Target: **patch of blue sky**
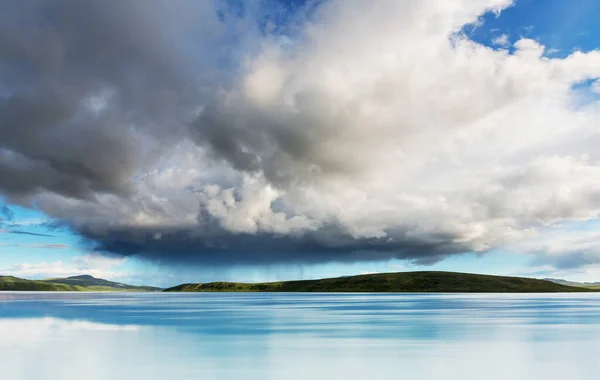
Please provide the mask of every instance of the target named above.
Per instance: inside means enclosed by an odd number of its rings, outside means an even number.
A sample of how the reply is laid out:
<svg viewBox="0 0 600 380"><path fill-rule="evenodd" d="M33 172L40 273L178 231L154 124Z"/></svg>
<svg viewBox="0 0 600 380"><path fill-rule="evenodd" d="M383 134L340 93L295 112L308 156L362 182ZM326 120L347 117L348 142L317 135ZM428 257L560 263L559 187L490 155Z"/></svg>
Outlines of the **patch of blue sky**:
<svg viewBox="0 0 600 380"><path fill-rule="evenodd" d="M47 260L57 260L62 259L66 256L76 256L80 251L75 248L80 238L66 229L52 227L47 223L52 220L44 213L32 208L26 208L14 205L7 206L0 198L0 209L7 207L0 229L0 263L13 262L17 259L22 261L26 259L34 261Z"/></svg>
<svg viewBox="0 0 600 380"><path fill-rule="evenodd" d="M594 0L517 0L512 6L499 13L489 12L482 16L477 23L465 26L462 31L466 35L472 40L492 48L508 50L512 54L515 50L514 43L522 38L532 39L545 46L544 55L549 58L563 58L578 50L586 52L600 49L600 24L597 20L597 16L600 12L600 1ZM573 85L574 105L578 107L600 101L600 81L592 79Z"/></svg>
<svg viewBox="0 0 600 380"><path fill-rule="evenodd" d="M586 51L594 50L599 48L600 34L600 23L598 23L597 16L600 11L600 2L596 0L517 0L513 6L506 9L498 15L490 12L482 16L479 23L465 27L464 32L473 40L491 47L499 47L493 41L506 34L508 44L513 45L519 38L529 38L537 41L546 47L546 55L554 57L564 57L577 50Z"/></svg>
<svg viewBox="0 0 600 380"><path fill-rule="evenodd" d="M9 205L0 198L0 209L7 207L10 216L4 215L2 225L12 235L18 235L24 239L28 237L39 237L64 239L74 236L72 232L65 228L56 227L52 222L54 221L49 216L35 208L27 208L15 205ZM15 239L19 238L15 236Z"/></svg>
<svg viewBox="0 0 600 380"><path fill-rule="evenodd" d="M574 103L573 101L575 107L584 107L591 104L600 102L600 79L590 79L576 84L572 86L574 98Z"/></svg>
<svg viewBox="0 0 600 380"><path fill-rule="evenodd" d="M568 221L560 223L561 224L553 229L556 229L558 227L560 231L565 233L572 232L600 231L600 215L596 217L588 220L578 221ZM553 228L547 228L546 231L552 231Z"/></svg>

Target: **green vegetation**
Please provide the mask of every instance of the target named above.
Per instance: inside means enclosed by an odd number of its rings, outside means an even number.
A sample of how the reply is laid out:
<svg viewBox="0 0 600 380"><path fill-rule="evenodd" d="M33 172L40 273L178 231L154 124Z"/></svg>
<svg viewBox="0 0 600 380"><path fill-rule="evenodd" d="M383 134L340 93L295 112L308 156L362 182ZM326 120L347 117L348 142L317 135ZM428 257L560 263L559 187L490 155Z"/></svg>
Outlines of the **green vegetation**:
<svg viewBox="0 0 600 380"><path fill-rule="evenodd" d="M244 283L216 282L201 284L184 284L163 290L167 292L469 292L492 293L565 292L588 292L594 290L558 284L550 281L528 278L495 276L448 272L424 271L420 272L385 273L312 280L263 283Z"/></svg>
<svg viewBox="0 0 600 380"><path fill-rule="evenodd" d="M460 273L427 271L421 272L385 273L312 280L260 283L247 283L215 282L203 284L184 284L163 290L167 292L431 292L502 293L555 292L581 292L600 291L600 285L596 283L573 283L562 280L546 279L542 280L529 278L496 276ZM154 287L129 285L83 275L70 277L41 280L30 280L9 276L0 276L0 291L88 291L111 292L158 291L162 290Z"/></svg>
<svg viewBox="0 0 600 380"><path fill-rule="evenodd" d="M118 283L92 277L88 275L63 278L42 280L31 280L23 279L11 276L0 276L0 291L86 291L109 292L153 291L159 291L162 289L145 286L135 286Z"/></svg>
<svg viewBox="0 0 600 380"><path fill-rule="evenodd" d="M0 276L0 290L5 291L55 291L83 291L88 290L82 287L73 285L55 283L50 283L43 281L23 279L11 276Z"/></svg>
<svg viewBox="0 0 600 380"><path fill-rule="evenodd" d="M96 291L159 291L163 289L147 286L136 286L119 283L106 280L87 275L83 275L79 276L75 276L64 278L46 279L45 282L61 284L65 284L84 287Z"/></svg>

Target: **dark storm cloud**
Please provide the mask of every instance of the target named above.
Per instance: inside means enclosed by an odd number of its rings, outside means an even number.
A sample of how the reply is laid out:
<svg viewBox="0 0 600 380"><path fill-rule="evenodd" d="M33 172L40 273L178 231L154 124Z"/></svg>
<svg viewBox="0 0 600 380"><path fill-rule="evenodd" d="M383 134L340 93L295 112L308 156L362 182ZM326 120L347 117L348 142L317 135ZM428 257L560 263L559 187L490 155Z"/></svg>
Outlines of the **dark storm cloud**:
<svg viewBox="0 0 600 380"><path fill-rule="evenodd" d="M451 243L451 238L440 234L427 240L421 239L413 239L399 235L397 240L389 239L357 239L343 232L339 228L331 227L300 236L265 234L234 234L216 227L211 231L192 229L175 229L161 228L91 229L85 228L81 230L83 236L89 239L90 246L97 251L138 257L160 262L183 264L229 265L233 264L248 265L283 264L288 263L305 264L388 260L392 258L407 259L422 265L431 265L452 254L468 252L468 247Z"/></svg>
<svg viewBox="0 0 600 380"><path fill-rule="evenodd" d="M100 193L127 194L129 178L146 162L145 150L167 146L181 138L186 107L201 101L198 88L203 84L200 76L191 74L193 69L205 70L208 78L211 60L203 67L194 67L197 62L181 52L195 46L180 39L182 31L210 36L215 40L204 41L202 47L208 48L220 38L216 16L205 12L206 6L196 2L130 1L51 1L4 1L0 15L0 153L0 190L11 197L17 198L44 191L81 199L89 199ZM217 28L214 33L201 33L206 29ZM201 56L207 52L200 49L197 53Z"/></svg>
<svg viewBox="0 0 600 380"><path fill-rule="evenodd" d="M237 170L248 172L261 172L274 185L284 187L309 179L316 175L343 174L353 174L359 165L357 157L349 157L336 149L335 141L343 141L343 136L337 136L340 127L348 123L348 118L335 115L324 106L331 102L321 93L304 93L296 96L297 106L304 112L292 113L264 112L253 106L244 103L222 104L212 104L206 107L196 120L190 124L191 137L198 145L206 147L217 158L225 161Z"/></svg>
<svg viewBox="0 0 600 380"><path fill-rule="evenodd" d="M16 94L6 99L0 100L0 145L3 149L0 153L0 184L8 194L21 194L44 189L68 196L79 198L91 197L96 192L124 192L127 187L127 176L135 167L135 145L128 141L126 132L122 131L109 121L92 117L77 121L77 101L57 92L45 93L40 91L34 94Z"/></svg>
<svg viewBox="0 0 600 380"><path fill-rule="evenodd" d="M236 66L246 53L259 46L262 39L249 37L253 32L277 36L297 32L322 1L216 2L216 9L210 1L114 0L6 1L2 3L0 14L0 192L11 201L27 205L36 197L49 194L62 196L64 201L51 200L45 210L64 219L53 222L57 227L69 226L88 240L98 251L128 256L134 255L158 261L261 264L275 262L302 262L306 263L406 258L429 264L467 248L452 243L453 236L436 236L435 241L407 237L402 233L390 233L394 239L356 239L334 226L303 234L282 236L270 233L236 234L221 227L218 220L205 220L196 227L143 228L136 225L102 228L120 217L107 214L97 199L108 194L126 205L136 194L131 178L149 168L160 153L187 138L239 172L260 173L276 187L288 187L313 176L313 167L326 174L351 172L356 164L320 145L323 140L335 141L338 127L348 121L335 118L328 107L329 99L318 91L295 94L295 104L303 111L296 115L269 113L243 101L228 103L215 94L237 80ZM161 214L152 203L140 205L143 211ZM9 233L39 236L53 236L11 229ZM89 210L99 210L101 216L91 215ZM70 200L84 201L83 208Z"/></svg>

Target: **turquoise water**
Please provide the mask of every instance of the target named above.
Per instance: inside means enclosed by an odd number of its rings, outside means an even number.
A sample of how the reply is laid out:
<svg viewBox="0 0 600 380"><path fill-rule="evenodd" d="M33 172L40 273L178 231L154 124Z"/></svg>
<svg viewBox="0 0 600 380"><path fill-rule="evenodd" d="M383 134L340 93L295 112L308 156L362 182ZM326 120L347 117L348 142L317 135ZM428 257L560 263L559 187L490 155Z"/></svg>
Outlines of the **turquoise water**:
<svg viewBox="0 0 600 380"><path fill-rule="evenodd" d="M123 380L186 379L290 379L462 379L528 379L600 379L600 294L517 295L401 294L177 294L40 293L0 292L0 377L13 380L26 379L44 380L97 379Z"/></svg>

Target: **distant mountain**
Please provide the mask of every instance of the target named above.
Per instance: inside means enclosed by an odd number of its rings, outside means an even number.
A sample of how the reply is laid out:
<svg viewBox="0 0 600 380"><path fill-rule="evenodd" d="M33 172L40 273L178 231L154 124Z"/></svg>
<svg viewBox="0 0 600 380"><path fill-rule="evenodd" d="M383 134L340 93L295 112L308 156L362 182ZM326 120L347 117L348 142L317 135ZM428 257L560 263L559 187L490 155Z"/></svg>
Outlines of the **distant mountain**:
<svg viewBox="0 0 600 380"><path fill-rule="evenodd" d="M544 279L544 280L553 282L559 284L570 286L580 287L592 289L596 289L600 290L600 282L574 282L561 279L547 278Z"/></svg>
<svg viewBox="0 0 600 380"><path fill-rule="evenodd" d="M556 292L588 292L594 290L564 285L550 281L528 278L495 276L448 272L423 271L425 272L409 272L373 274L312 280L263 283L248 283L216 282L201 284L184 284L163 290L167 292L428 292L503 293Z"/></svg>
<svg viewBox="0 0 600 380"><path fill-rule="evenodd" d="M35 280L28 280L10 276L0 276L0 291L85 291L86 289L81 287L64 284L55 283L51 283Z"/></svg>
<svg viewBox="0 0 600 380"><path fill-rule="evenodd" d="M124 292L129 291L131 292L136 291L146 291L150 292L163 290L159 288L147 286L136 286L119 283L106 280L87 275L82 275L63 278L56 278L41 280L31 280L23 279L11 276L0 276L0 290L29 291L120 291Z"/></svg>
<svg viewBox="0 0 600 380"><path fill-rule="evenodd" d="M65 278L53 278L44 280L45 282L56 283L80 286L88 288L111 288L117 290L144 291L158 291L163 289L147 286L136 286L115 282L109 281L104 279L96 278L90 275L81 275L79 276L73 276Z"/></svg>

